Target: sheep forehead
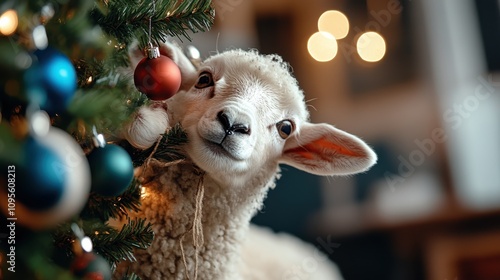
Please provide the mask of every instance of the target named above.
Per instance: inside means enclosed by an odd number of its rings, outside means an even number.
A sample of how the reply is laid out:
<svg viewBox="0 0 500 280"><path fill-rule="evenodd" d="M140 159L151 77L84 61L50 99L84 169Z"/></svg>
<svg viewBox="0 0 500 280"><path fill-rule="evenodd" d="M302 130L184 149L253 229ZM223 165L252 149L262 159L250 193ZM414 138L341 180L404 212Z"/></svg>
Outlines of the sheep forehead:
<svg viewBox="0 0 500 280"><path fill-rule="evenodd" d="M205 61L205 65L209 65L213 68L216 78L223 76L227 87L233 88L238 87L246 87L261 88L263 93L268 94L268 96L260 96L267 98L271 104L283 110L288 110L299 118L307 120L309 116L304 101L304 94L300 89L295 78L291 75L288 64L284 62L280 56L276 55L260 55L255 51L232 50L213 56Z"/></svg>

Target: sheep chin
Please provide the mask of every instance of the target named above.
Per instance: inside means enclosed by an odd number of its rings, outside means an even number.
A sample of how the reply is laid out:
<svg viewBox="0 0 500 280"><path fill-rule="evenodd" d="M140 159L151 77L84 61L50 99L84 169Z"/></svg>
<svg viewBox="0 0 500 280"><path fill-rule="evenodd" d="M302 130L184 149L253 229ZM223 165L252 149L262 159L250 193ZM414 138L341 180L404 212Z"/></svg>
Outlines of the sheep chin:
<svg viewBox="0 0 500 280"><path fill-rule="evenodd" d="M217 144L211 143L196 135L198 137L191 137L188 143L188 146L186 150L191 161L218 181L230 181L239 176L244 177L249 173L251 159L239 160L230 153Z"/></svg>

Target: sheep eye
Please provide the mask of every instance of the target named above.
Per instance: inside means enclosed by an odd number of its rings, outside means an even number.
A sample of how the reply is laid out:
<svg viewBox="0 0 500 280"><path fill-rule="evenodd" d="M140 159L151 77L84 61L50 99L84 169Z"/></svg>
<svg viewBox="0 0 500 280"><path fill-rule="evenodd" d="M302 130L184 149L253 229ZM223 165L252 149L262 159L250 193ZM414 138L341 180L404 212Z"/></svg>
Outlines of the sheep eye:
<svg viewBox="0 0 500 280"><path fill-rule="evenodd" d="M199 76L198 80L195 86L196 88L200 89L212 86L214 85L213 78L210 72L202 72Z"/></svg>
<svg viewBox="0 0 500 280"><path fill-rule="evenodd" d="M281 138L286 139L292 133L294 128L293 123L289 120L285 120L278 122L276 125L278 132Z"/></svg>

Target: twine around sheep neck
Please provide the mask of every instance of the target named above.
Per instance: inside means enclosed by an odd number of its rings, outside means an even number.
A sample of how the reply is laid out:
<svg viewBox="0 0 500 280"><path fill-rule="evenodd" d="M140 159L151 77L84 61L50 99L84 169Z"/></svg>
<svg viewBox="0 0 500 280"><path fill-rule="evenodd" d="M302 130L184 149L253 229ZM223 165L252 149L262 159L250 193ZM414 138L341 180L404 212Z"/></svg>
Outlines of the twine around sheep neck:
<svg viewBox="0 0 500 280"><path fill-rule="evenodd" d="M203 246L204 242L203 228L202 221L202 214L204 191L204 172L198 169L194 172L199 176L199 178L195 200L195 211L191 230L193 235L193 246L195 249L195 261L194 259L195 267L193 280L197 280L198 274L198 257L200 248ZM180 237L179 241L182 258L185 269L186 279L191 280L188 271L187 262L185 253L183 245L183 240L186 233L185 233ZM158 148L161 141L162 137L159 137L154 148L152 152L148 157L145 163L145 167L143 167L142 174L143 175L153 156L156 152ZM182 162L177 160L175 163Z"/></svg>
<svg viewBox="0 0 500 280"><path fill-rule="evenodd" d="M198 276L198 259L199 251L204 243L204 239L202 221L202 211L204 192L204 173L201 172L196 195L195 200L195 211L193 221L192 229L191 229L193 236L193 246L195 250L194 263L195 267L193 280L196 280ZM188 271L186 257L183 245L183 240L186 233L184 233L179 240L180 248L185 269L186 278L191 280Z"/></svg>

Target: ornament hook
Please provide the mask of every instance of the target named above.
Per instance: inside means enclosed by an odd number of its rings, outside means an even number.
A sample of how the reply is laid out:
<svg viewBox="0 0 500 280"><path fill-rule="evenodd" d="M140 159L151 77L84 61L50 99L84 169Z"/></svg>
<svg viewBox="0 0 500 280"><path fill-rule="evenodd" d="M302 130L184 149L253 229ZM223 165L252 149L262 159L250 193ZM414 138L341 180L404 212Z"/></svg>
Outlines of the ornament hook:
<svg viewBox="0 0 500 280"><path fill-rule="evenodd" d="M106 142L103 135L102 134L98 134L97 131L95 124L92 129L94 137L93 135L93 138L94 146L102 148L106 146Z"/></svg>
<svg viewBox="0 0 500 280"><path fill-rule="evenodd" d="M158 58L160 56L160 52L158 47L154 47L152 43L150 42L149 41L148 46L146 49L146 56L150 59Z"/></svg>

